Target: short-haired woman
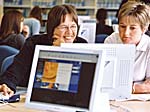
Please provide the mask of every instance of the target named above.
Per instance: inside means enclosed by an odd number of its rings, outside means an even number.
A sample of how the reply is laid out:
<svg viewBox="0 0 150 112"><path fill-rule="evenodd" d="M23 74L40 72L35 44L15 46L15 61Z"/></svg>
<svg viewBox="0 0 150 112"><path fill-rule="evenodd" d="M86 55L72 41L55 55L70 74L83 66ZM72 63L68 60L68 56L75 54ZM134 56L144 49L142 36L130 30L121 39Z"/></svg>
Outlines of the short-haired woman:
<svg viewBox="0 0 150 112"><path fill-rule="evenodd" d="M147 30L150 23L150 15L149 10L150 12L150 8L149 6L145 4L140 2L129 1L125 3L124 3L119 11L118 15L119 25L119 31L118 33L114 32L113 34L109 36L105 39L105 43L124 44L135 44L136 46L135 61L133 79L134 83L133 84L133 93L150 93L150 37L144 33L147 31Z"/></svg>

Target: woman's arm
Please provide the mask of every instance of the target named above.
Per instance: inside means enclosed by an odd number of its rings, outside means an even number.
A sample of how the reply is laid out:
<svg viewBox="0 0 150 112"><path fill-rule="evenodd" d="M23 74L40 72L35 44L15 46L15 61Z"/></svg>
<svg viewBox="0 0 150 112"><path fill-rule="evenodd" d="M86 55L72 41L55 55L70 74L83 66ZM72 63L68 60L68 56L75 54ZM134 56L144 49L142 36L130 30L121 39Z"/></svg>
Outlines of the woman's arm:
<svg viewBox="0 0 150 112"><path fill-rule="evenodd" d="M15 92L16 90L16 86L20 85L23 86L27 86L30 73L30 69L32 61L34 49L34 46L32 42L29 41L25 43L23 47L18 54L14 57L14 61L13 62L7 69L0 77L0 84L1 84L0 86L4 84L8 86L11 90ZM4 93L5 88L3 89L0 88L0 91L1 89ZM8 92L9 94L9 91Z"/></svg>
<svg viewBox="0 0 150 112"><path fill-rule="evenodd" d="M144 93L142 94L149 93L150 93L150 78L146 79L144 82L140 83L134 83L133 86L133 93L136 94L140 94Z"/></svg>

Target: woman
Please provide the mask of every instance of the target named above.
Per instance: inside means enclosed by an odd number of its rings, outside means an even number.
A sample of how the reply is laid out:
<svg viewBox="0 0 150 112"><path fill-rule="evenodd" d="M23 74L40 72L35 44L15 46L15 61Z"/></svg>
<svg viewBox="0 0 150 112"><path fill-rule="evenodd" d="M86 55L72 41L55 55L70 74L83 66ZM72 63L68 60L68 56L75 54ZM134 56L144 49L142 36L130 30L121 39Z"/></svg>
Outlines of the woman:
<svg viewBox="0 0 150 112"><path fill-rule="evenodd" d="M47 34L39 35L35 35L32 37L27 39L24 45L24 46L17 56L14 58L14 62L12 64L4 73L0 78L0 86L0 90L4 92L5 96L7 94L9 94L9 96L12 96L16 90L16 86L18 85L23 86L27 86L29 79L30 71L33 58L33 56L35 45L41 45L58 46L62 43L87 43L85 40L79 37L77 37L78 29L78 18L75 8L70 5L57 5L59 6L54 6L50 11L48 15L47 30Z"/></svg>
<svg viewBox="0 0 150 112"><path fill-rule="evenodd" d="M23 24L24 18L21 12L20 12L16 10L12 10L7 12L6 12L3 17L1 22L0 31L0 45L7 45L15 48L20 50L22 47L25 41L25 37L21 34L23 28Z"/></svg>
<svg viewBox="0 0 150 112"><path fill-rule="evenodd" d="M28 18L25 18L24 23L25 26L26 24L29 28L29 36L36 35L34 34L39 34L40 33L42 18L42 9L38 6L34 6L36 7L32 7L34 8L30 11L29 16Z"/></svg>
<svg viewBox="0 0 150 112"><path fill-rule="evenodd" d="M124 44L135 44L136 46L136 53L134 69L133 82L134 80L133 89L133 93L150 93L150 40L149 36L144 33L147 31L147 30L150 23L150 15L149 10L150 12L150 8L148 5L140 3L140 2L129 1L122 5L121 10L120 8L118 16L119 24L119 33L117 33L115 32L105 39L105 43Z"/></svg>

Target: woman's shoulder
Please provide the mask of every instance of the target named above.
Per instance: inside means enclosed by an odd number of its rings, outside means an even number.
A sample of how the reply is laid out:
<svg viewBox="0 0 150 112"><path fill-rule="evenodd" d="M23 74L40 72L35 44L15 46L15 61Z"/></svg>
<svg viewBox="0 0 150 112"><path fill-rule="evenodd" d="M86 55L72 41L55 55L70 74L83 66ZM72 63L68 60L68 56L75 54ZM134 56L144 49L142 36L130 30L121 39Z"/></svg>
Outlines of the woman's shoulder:
<svg viewBox="0 0 150 112"><path fill-rule="evenodd" d="M20 34L13 34L11 35L10 36L11 40L21 41L24 42L25 40L25 39L24 35Z"/></svg>
<svg viewBox="0 0 150 112"><path fill-rule="evenodd" d="M143 37L145 38L141 38L148 42L150 42L150 36L146 34L143 34Z"/></svg>
<svg viewBox="0 0 150 112"><path fill-rule="evenodd" d="M21 34L11 34L7 36L4 40L4 41L15 40L25 40L25 37Z"/></svg>
<svg viewBox="0 0 150 112"><path fill-rule="evenodd" d="M39 44L40 46L40 44L43 45L51 45L52 43L52 39L47 35L49 34L37 34L39 35L34 35L30 37L29 36L26 40L26 42L31 44L31 43L35 45Z"/></svg>
<svg viewBox="0 0 150 112"><path fill-rule="evenodd" d="M21 34L10 34L10 35L5 38L6 39L1 40L0 44L7 45L13 47L17 49L21 49L21 48L24 44L25 40L24 36Z"/></svg>
<svg viewBox="0 0 150 112"><path fill-rule="evenodd" d="M24 24L26 24L37 23L41 23L40 22L38 19L34 18L25 18L24 20Z"/></svg>
<svg viewBox="0 0 150 112"><path fill-rule="evenodd" d="M106 38L104 42L105 43L120 43L120 39L119 34L118 32L114 32Z"/></svg>
<svg viewBox="0 0 150 112"><path fill-rule="evenodd" d="M76 37L75 41L73 42L76 43L88 43L86 40L80 37Z"/></svg>
<svg viewBox="0 0 150 112"><path fill-rule="evenodd" d="M17 37L25 38L23 34L19 33L20 34L15 34L16 38Z"/></svg>
<svg viewBox="0 0 150 112"><path fill-rule="evenodd" d="M146 44L147 43L150 47L150 36L146 35L148 34L143 34L143 37L145 37L141 39L142 43L144 42Z"/></svg>

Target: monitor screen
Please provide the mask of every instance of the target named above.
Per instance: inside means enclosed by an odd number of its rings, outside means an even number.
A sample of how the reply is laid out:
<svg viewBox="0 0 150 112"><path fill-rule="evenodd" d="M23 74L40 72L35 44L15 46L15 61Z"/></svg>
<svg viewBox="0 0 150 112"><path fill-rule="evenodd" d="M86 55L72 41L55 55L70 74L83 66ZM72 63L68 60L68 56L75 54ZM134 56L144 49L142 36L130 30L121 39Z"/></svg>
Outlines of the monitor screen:
<svg viewBox="0 0 150 112"><path fill-rule="evenodd" d="M94 54L89 54L73 53L63 52L43 51L41 50L39 54L36 71L34 83L31 97L31 101L37 101L50 103L49 102L56 104L60 104L73 106L77 106L81 107L88 108L92 86L95 71L96 67L96 63L98 59L98 55ZM59 98L60 99L62 100L60 102ZM86 76L86 81L85 79Z"/></svg>

